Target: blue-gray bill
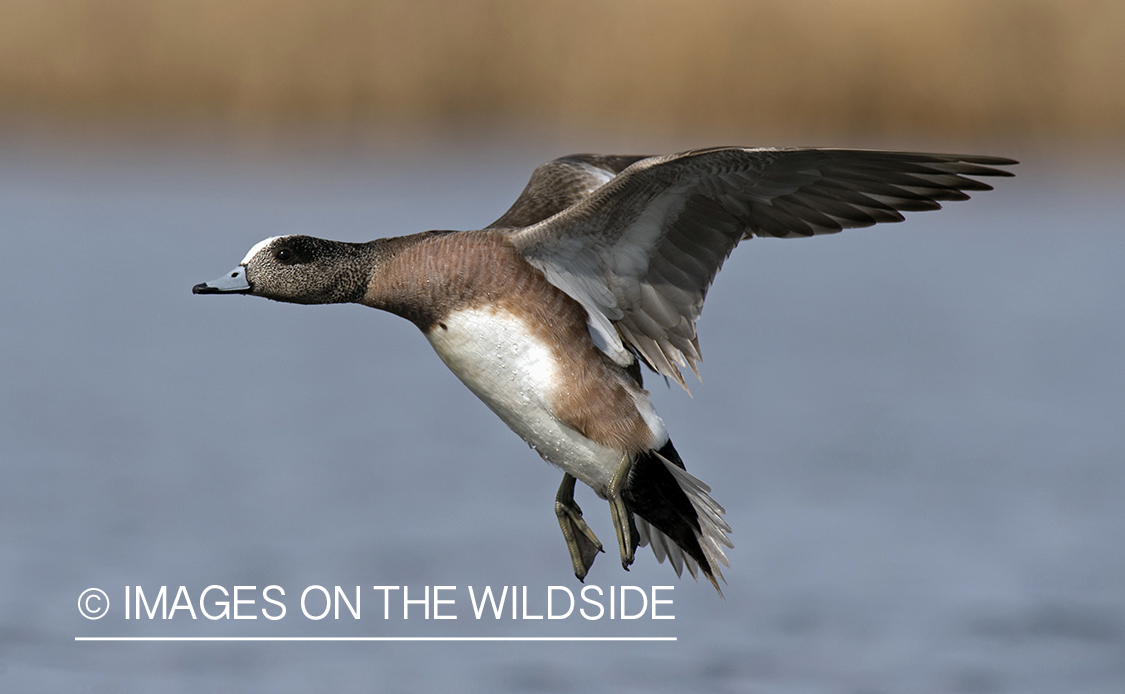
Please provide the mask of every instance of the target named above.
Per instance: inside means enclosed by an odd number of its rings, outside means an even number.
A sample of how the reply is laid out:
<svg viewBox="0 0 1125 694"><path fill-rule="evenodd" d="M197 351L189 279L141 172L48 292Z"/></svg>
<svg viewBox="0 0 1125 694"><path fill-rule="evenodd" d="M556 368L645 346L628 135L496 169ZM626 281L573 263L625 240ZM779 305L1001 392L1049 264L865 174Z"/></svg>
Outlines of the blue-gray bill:
<svg viewBox="0 0 1125 694"><path fill-rule="evenodd" d="M246 278L246 268L240 265L229 273L215 280L198 284L192 288L193 294L230 293L247 293L251 292L251 286Z"/></svg>

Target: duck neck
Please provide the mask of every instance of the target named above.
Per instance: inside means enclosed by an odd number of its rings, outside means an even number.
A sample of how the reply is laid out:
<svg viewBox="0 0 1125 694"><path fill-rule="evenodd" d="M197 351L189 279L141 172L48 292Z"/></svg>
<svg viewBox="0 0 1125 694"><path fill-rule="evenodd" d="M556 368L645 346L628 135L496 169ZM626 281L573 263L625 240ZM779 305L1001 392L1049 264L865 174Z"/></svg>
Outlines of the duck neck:
<svg viewBox="0 0 1125 694"><path fill-rule="evenodd" d="M352 303L362 301L369 277L367 269L370 263L370 251L368 243L322 242L325 246L321 254L331 261L334 270L329 281L325 282L318 290L309 292L297 300L287 299L282 300L313 304Z"/></svg>
<svg viewBox="0 0 1125 694"><path fill-rule="evenodd" d="M424 329L431 323L436 295L442 292L444 281L442 269L435 266L435 262L440 256L436 254L434 243L451 232L428 231L407 236L378 239L365 244L371 263L372 271L356 302L404 317Z"/></svg>

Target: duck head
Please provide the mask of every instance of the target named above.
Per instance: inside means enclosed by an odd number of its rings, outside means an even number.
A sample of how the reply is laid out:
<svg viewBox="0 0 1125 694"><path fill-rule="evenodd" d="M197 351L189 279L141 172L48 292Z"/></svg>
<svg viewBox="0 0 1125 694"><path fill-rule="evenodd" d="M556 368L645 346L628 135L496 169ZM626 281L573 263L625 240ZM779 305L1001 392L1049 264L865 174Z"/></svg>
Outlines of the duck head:
<svg viewBox="0 0 1125 694"><path fill-rule="evenodd" d="M303 235L289 235L268 238L253 246L242 261L230 272L215 280L194 285L192 294L250 294L285 302L307 304L340 303L356 301L362 294L367 282L363 249L365 245L331 241Z"/></svg>

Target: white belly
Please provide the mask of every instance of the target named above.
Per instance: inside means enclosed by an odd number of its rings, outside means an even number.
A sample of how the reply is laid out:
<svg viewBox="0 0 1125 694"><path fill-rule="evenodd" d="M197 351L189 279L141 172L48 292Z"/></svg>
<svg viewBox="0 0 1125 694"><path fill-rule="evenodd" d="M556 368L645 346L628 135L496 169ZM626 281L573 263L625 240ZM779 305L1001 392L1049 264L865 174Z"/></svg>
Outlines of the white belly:
<svg viewBox="0 0 1125 694"><path fill-rule="evenodd" d="M457 377L512 429L545 459L581 480L601 494L620 461L621 453L595 443L559 420L553 412L552 402L561 378L551 347L536 336L520 318L510 313L489 308L480 308L454 312L426 335L438 355Z"/></svg>

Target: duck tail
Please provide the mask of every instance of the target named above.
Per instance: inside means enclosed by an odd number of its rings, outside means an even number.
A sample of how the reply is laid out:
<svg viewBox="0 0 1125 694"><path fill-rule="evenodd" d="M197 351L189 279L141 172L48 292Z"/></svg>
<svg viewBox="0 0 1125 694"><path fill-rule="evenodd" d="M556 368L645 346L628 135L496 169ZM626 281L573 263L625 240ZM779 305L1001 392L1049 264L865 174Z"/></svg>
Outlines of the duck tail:
<svg viewBox="0 0 1125 694"><path fill-rule="evenodd" d="M667 556L679 577L684 565L697 580L697 565L722 597L718 579L723 579L719 564L730 567L722 547L734 548L727 535L732 529L722 518L726 511L709 496L710 487L687 472L679 455L670 440L658 450L654 449L641 454L633 464L623 497L627 507L635 517L640 546L651 545L657 560L662 563Z"/></svg>

